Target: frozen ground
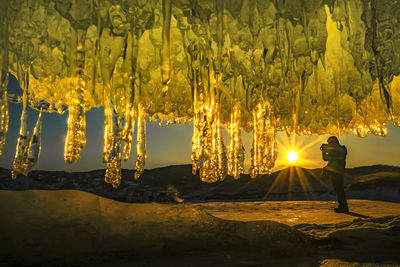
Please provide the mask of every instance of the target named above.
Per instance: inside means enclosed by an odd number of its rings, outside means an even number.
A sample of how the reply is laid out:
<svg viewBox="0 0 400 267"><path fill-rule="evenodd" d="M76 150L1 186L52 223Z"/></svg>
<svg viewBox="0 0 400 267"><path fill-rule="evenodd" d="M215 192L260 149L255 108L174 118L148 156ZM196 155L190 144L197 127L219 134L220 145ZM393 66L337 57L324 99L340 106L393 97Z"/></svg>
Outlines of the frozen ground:
<svg viewBox="0 0 400 267"><path fill-rule="evenodd" d="M349 213L342 214L334 213L333 209L337 204L333 201L266 201L244 202L209 202L193 204L188 204L202 209L217 217L228 220L241 221L248 221L271 220L293 226L300 224L316 224L320 225L327 224L335 224L354 221L352 220L378 218L388 216L400 216L400 203L396 203L380 201L362 200L349 200L348 202L350 209Z"/></svg>
<svg viewBox="0 0 400 267"><path fill-rule="evenodd" d="M239 202L227 202L168 204L147 203L143 204L132 204L119 202L85 192L72 190L60 190L56 191L34 190L18 191L0 190L0 264L88 265L107 266L392 266L400 263L400 204L388 202L361 200L350 200L350 207L353 213L347 214L336 214L332 212L333 202L311 201Z"/></svg>

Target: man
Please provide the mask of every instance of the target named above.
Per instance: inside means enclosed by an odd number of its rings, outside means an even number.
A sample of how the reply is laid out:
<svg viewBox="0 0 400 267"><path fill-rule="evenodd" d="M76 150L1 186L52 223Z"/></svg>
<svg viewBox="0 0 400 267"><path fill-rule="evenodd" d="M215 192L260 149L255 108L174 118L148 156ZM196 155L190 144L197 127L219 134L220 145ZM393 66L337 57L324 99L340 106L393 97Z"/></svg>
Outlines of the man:
<svg viewBox="0 0 400 267"><path fill-rule="evenodd" d="M349 211L344 190L344 173L346 161L347 150L345 146L340 145L338 138L336 136L332 136L327 139L328 144L322 144L320 148L322 152L322 156L324 161L328 161L328 165L323 168L323 175L329 177L331 180L339 203L338 208L335 208L334 211L340 213L347 212Z"/></svg>

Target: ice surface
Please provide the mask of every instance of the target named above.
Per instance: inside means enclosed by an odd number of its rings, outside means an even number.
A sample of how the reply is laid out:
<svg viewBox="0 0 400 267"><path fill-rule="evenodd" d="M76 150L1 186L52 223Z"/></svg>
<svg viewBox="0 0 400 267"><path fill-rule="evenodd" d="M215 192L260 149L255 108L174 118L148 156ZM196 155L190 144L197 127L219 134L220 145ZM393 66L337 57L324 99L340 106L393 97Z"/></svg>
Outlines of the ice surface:
<svg viewBox="0 0 400 267"><path fill-rule="evenodd" d="M27 106L47 112L63 113L68 106L68 132L65 147L65 161L71 163L76 161L85 144L85 112L93 107L105 107L105 124L104 161L117 168L120 164L115 161L129 158L135 120L139 115L139 104L143 107L142 116L167 121L182 122L194 121L192 159L194 172L199 171L202 180L211 182L224 179L226 173L238 177L241 172L240 138L238 129L253 131L252 176L270 172L276 157L275 133L279 131L301 134L345 134L351 131L363 138L369 133L383 136L387 134L386 123L389 119L400 126L400 31L399 2L387 0L378 1L344 0L280 1L264 0L235 1L231 0L182 1L160 0L151 1L127 0L72 1L68 0L2 0L1 4L0 47L0 66L3 72L10 72L18 77L22 88L24 83L21 71L29 73L29 86L25 88L29 96ZM8 116L6 86L8 76L2 74L0 90L0 149L4 141ZM230 133L229 147L225 148L221 133L225 129ZM114 158L108 154L119 155L116 149L124 151L122 156ZM112 137L115 132L118 123L118 137ZM11 100L21 98L12 95ZM234 113L241 115L232 119Z"/></svg>
<svg viewBox="0 0 400 267"><path fill-rule="evenodd" d="M0 211L9 219L0 221L0 230L2 237L0 248L0 259L11 258L26 264L44 263L52 260L58 262L85 255L99 255L98 261L105 255L117 255L121 253L133 253L134 258L143 257L153 258L162 255L184 255L190 253L230 253L236 251L257 251L264 255L270 253L292 253L296 255L305 255L313 249L312 239L305 234L286 225L275 222L231 222L214 217L203 211L193 207L182 205L140 204L129 204L114 201L88 193L70 190L62 191L47 191L34 190L30 191L0 191Z"/></svg>
<svg viewBox="0 0 400 267"><path fill-rule="evenodd" d="M319 262L339 259L362 263L349 265L354 266L365 265L366 261L378 263L370 266L384 266L384 262L398 262L399 232L398 203L366 201L351 201L355 215L335 213L327 210L332 203L308 201L262 202L224 202L197 204L185 204L163 205L154 203L144 204L129 204L110 200L89 193L71 190L44 191L40 190L28 190L26 191L0 191L0 212L6 219L0 221L0 231L2 238L0 245L0 262L28 265L40 264L53 265L106 265L163 266L235 266L239 265L264 266L298 266L306 256L311 258L306 266L319 266ZM211 215L206 211L228 215L237 221L224 220ZM277 221L250 221L259 219L260 214L266 218ZM357 218L356 215L368 215L374 218ZM236 259L246 256L246 261ZM323 266L348 266L327 264ZM289 257L292 261L286 262Z"/></svg>

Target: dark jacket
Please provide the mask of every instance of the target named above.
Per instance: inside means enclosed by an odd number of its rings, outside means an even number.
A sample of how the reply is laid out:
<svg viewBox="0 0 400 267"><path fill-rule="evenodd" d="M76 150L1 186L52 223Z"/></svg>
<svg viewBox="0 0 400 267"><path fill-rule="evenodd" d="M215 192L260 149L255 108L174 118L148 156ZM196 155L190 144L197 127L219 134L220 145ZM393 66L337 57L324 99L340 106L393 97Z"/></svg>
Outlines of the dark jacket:
<svg viewBox="0 0 400 267"><path fill-rule="evenodd" d="M328 165L324 168L333 170L342 171L345 169L346 164L346 160L347 150L345 146L338 145L334 144L325 144L321 146L322 156L324 161L328 161Z"/></svg>

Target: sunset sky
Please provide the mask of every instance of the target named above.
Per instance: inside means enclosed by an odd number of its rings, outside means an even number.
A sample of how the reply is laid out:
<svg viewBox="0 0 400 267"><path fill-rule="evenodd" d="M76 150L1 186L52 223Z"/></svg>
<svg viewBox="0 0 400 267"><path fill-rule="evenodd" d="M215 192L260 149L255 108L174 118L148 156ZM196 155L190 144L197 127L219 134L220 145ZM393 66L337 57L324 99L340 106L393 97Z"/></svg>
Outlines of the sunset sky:
<svg viewBox="0 0 400 267"><path fill-rule="evenodd" d="M96 169L101 169L107 167L102 162L104 114L103 108L89 110L86 115L87 123L87 143L79 161L73 164L65 164L63 160L64 142L67 130L67 122L68 114L59 115L54 113L43 113L43 119L42 146L41 155L36 169L47 170L84 171ZM147 127L147 160L146 169L178 164L190 164L192 125L174 125L162 128L158 126L158 122L148 122ZM388 123L388 136L384 137L369 135L365 138L358 138L351 133L340 137L340 142L348 148L347 167L353 167L380 164L400 166L400 128L393 127L392 123ZM330 135L319 136L315 135L289 137L280 131L277 135L279 154L275 170L288 166L286 158L286 149L294 149L289 145L294 142L295 148L309 147L299 154L299 160L296 165L309 168L318 168L325 165L321 158L320 146ZM9 128L3 154L0 158L0 167L11 168L15 153L20 121L22 104L9 104L10 117ZM243 141L246 155L245 171L247 174L250 161L251 133L242 132ZM136 156L134 143L130 159L122 164L122 168L134 169L134 161ZM32 131L38 115L37 111L29 109L29 130ZM9 86L9 92L18 93L16 81L12 79ZM224 138L226 146L229 143L226 132Z"/></svg>

